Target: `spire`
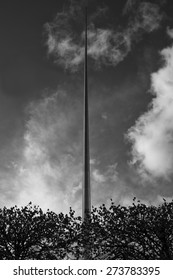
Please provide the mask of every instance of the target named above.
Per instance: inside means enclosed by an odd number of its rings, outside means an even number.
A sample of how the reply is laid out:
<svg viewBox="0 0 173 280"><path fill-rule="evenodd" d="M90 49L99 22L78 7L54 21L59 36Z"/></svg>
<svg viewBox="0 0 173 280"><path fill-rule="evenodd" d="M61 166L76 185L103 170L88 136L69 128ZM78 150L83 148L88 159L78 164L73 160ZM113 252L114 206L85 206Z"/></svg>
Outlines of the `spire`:
<svg viewBox="0 0 173 280"><path fill-rule="evenodd" d="M88 99L88 72L87 68L88 64L87 57L87 6L86 4L85 11L85 45L84 66L84 105L83 126L83 202L82 208L83 212L82 214L83 216L83 221L86 217L88 212L89 214L91 210L91 201L90 180L90 161L89 140L89 120Z"/></svg>

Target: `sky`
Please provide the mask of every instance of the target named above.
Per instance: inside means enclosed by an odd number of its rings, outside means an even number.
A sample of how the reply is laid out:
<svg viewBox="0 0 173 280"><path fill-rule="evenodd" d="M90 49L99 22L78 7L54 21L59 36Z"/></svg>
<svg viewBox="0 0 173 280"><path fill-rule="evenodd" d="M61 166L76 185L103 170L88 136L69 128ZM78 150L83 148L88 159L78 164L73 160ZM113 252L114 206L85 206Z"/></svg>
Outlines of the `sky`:
<svg viewBox="0 0 173 280"><path fill-rule="evenodd" d="M68 213L70 206L81 216L82 188L82 169L83 93L84 23L84 1L74 0L59 1L53 0L24 0L2 0L0 14L0 34L1 38L0 49L0 207L26 206L30 201L45 210ZM170 202L173 198L173 18L173 3L169 0L116 0L88 0L88 73L90 132L91 204L95 207L104 203L109 206L111 198L117 204L128 206L135 197L147 205L158 205L165 199Z"/></svg>

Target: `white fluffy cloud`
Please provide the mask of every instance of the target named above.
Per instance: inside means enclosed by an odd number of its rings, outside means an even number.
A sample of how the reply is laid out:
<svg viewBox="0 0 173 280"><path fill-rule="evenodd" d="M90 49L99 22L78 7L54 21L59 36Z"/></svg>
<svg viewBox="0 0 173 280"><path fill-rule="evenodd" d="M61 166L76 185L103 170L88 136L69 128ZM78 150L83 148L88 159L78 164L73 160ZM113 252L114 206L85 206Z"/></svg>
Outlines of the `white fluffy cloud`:
<svg viewBox="0 0 173 280"><path fill-rule="evenodd" d="M15 173L13 178L13 182L17 195L14 200L17 205L25 205L31 201L46 210L48 208L55 211L68 211L70 206L74 205L74 200L77 206L76 210L80 209L81 205L78 193L82 192L80 184L82 175L81 161L80 156L81 149L80 138L77 131L78 121L78 105L74 102L73 106L66 106L69 103L63 91L49 96L46 96L37 101L35 101L29 106L28 111L29 118L26 124L26 129L24 133L24 141L20 159L15 164ZM64 105L64 100L66 100L66 105ZM76 106L76 110L74 110L74 106ZM72 133L74 129L76 133Z"/></svg>
<svg viewBox="0 0 173 280"><path fill-rule="evenodd" d="M145 2L139 3L135 8L135 12L132 17L130 15L128 25L120 31L112 24L112 28L98 28L95 24L95 17L93 16L88 28L88 54L98 66L102 65L111 65L115 66L124 59L131 50L132 44L140 39L139 33L144 32L149 33L158 29L163 18L158 5L143 1ZM84 47L83 49L84 42L83 29L79 35L73 34L77 31L71 27L70 26L72 16L74 22L74 13L75 9L80 9L77 7L71 7L62 13L58 13L54 21L45 25L47 36L47 41L48 53L54 55L56 63L61 65L66 69L70 69L73 71L77 70L79 65L83 62L84 54ZM97 16L100 16L100 10L98 10ZM104 14L102 14L102 19L104 19ZM81 21L78 25L82 25ZM63 26L65 22L66 26Z"/></svg>
<svg viewBox="0 0 173 280"><path fill-rule="evenodd" d="M31 103L27 109L28 118L23 136L23 140L20 150L20 156L12 164L11 169L7 170L5 174L0 174L4 181L0 180L1 186L1 190L3 194L0 200L0 205L11 206L15 204L19 206L23 206L31 202L38 205L44 210L50 209L56 212L68 212L70 206L75 210L77 214L81 215L82 197L82 142L82 122L78 115L82 115L82 105L77 100L73 100L73 105L64 91L58 91L57 93L42 97L38 100ZM97 160L91 157L91 175L92 197L92 204L97 205L109 201L115 190L116 194L118 190L114 188L115 183L119 187L118 183L117 164L108 166L102 172Z"/></svg>
<svg viewBox="0 0 173 280"><path fill-rule="evenodd" d="M128 134L128 139L132 142L133 146L132 151L133 159L133 163L139 164L139 171L144 175L149 174L156 178L161 177L168 179L173 173L173 46L164 49L161 51L161 55L164 61L164 64L161 69L157 72L152 74L151 79L152 86L151 87L152 92L155 96L152 101L149 111L144 114L138 119L136 123L133 127L129 129ZM168 30L168 34L171 36L173 30Z"/></svg>

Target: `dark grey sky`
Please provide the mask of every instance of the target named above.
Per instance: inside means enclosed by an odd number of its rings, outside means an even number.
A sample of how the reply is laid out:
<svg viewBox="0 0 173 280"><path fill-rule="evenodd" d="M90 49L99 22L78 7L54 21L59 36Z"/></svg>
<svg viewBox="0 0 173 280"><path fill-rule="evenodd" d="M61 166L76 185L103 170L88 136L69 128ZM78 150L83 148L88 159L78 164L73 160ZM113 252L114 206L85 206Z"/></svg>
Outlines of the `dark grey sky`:
<svg viewBox="0 0 173 280"><path fill-rule="evenodd" d="M39 205L45 209L49 208L56 211L67 211L71 205L80 214L81 202L82 155L82 109L83 87L83 46L80 1L71 1L71 8L68 1L28 1L16 0L12 1L1 1L0 18L0 136L0 206L24 205L31 201ZM169 1L89 1L89 13L90 23L88 27L89 79L91 166L92 196L92 205L107 204L112 197L116 203L129 204L134 196L147 203L159 204L163 196L170 200L173 196L172 180L173 160L173 147L172 143L173 127L172 82L173 60L172 39L173 35L172 26L173 4ZM78 9L78 17L73 16Z"/></svg>

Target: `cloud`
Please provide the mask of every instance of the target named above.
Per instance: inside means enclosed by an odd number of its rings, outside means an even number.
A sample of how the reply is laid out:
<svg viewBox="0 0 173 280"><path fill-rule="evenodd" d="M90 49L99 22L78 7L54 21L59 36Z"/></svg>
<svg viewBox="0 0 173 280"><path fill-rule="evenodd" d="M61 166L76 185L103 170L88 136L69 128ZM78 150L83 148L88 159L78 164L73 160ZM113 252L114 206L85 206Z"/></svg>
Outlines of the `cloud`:
<svg viewBox="0 0 173 280"><path fill-rule="evenodd" d="M77 97L70 98L66 91L58 90L56 93L45 95L41 98L32 102L27 108L26 112L27 118L22 140L23 141L19 141L20 151L16 156L9 156L9 168L0 171L0 177L1 193L0 206L25 205L31 201L45 210L48 208L58 213L61 211L67 213L70 206L81 216L82 195L82 122L79 116L82 115L82 104ZM155 199L156 193L162 195L160 190L154 191L149 187L142 185L142 189L138 187L141 182L137 177L135 173L132 173L118 165L110 155L111 164L102 160L102 154L96 151L96 147L98 143L93 141L91 145L91 173L92 205L98 206L104 203L109 206L111 197L117 205L120 203L124 204L131 203L134 196L148 200ZM168 197L172 195L170 189L163 194ZM6 150L6 155L10 152ZM10 163L10 159L14 161Z"/></svg>
<svg viewBox="0 0 173 280"><path fill-rule="evenodd" d="M123 14L129 14L127 13L131 12L132 9L136 7L135 6L138 4L138 0L127 0L125 5L123 9Z"/></svg>
<svg viewBox="0 0 173 280"><path fill-rule="evenodd" d="M49 54L53 53L56 58L55 61L56 63L61 65L66 69L70 68L70 69L74 71L77 69L78 65L82 63L84 55L84 49L73 42L73 39L69 36L61 40L57 43L58 37L57 39L51 34L49 34L48 37L47 46L48 44L48 52Z"/></svg>
<svg viewBox="0 0 173 280"><path fill-rule="evenodd" d="M102 173L98 170L100 169L94 168L92 171L92 178L94 182L99 183L112 182L116 182L118 179L117 164L112 164L114 165L109 165L104 173Z"/></svg>
<svg viewBox="0 0 173 280"><path fill-rule="evenodd" d="M97 66L106 65L116 65L121 61L122 61L129 51L130 51L131 47L130 33L126 32L123 33L119 32L115 33L114 30L109 29L105 29L93 28L93 31L92 29L88 31L88 56L89 56L94 60L97 65Z"/></svg>
<svg viewBox="0 0 173 280"><path fill-rule="evenodd" d="M152 8L152 5L156 7L156 5L152 2L155 2L161 7L165 5L167 1L168 0L164 0L150 1L151 2L143 0L142 1L140 0L127 0L125 5L123 9L123 14L128 14L132 12L132 9L135 13L136 8L141 5L143 6L147 6L150 7L150 4Z"/></svg>
<svg viewBox="0 0 173 280"><path fill-rule="evenodd" d="M148 32L148 33L158 29L163 18L163 15L161 14L159 6L156 4L151 3L147 2L142 2L138 7L136 13L137 11L137 14L134 20L134 22L132 20L132 25L134 24L134 29L136 29L136 30L141 28L142 29L146 32Z"/></svg>
<svg viewBox="0 0 173 280"><path fill-rule="evenodd" d="M75 210L77 214L81 215L82 197L82 173L83 169L82 164L82 121L79 117L82 113L82 104L78 99L73 96L73 101L65 91L59 90L57 92L44 95L39 99L34 101L29 104L26 110L27 119L23 133L23 137L20 142L20 152L17 157L9 156L9 167L0 171L0 177L1 193L0 206L11 206L15 204L22 207L32 201L32 203L38 205L44 210L50 209L56 212L62 211L68 213L70 205ZM116 164L105 167L104 173L101 169L96 159L91 157L91 175L92 197L92 205L99 205L105 201L110 199L115 190L114 185L118 179L117 166ZM10 163L11 157L14 161ZM5 154L8 155L8 150Z"/></svg>
<svg viewBox="0 0 173 280"><path fill-rule="evenodd" d="M97 67L103 65L111 65L115 66L124 59L131 50L132 44L140 40L140 34L144 32L149 33L157 30L160 26L163 16L158 5L147 2L141 2L136 5L132 13L130 13L126 27L121 27L115 28L115 22L110 23L109 28L104 27L104 19L108 20L109 11L108 7L96 7L96 11L89 17L88 32L88 55ZM84 56L84 39L83 26L84 18L81 6L77 6L77 1L69 6L69 7L58 13L53 21L45 24L45 27L47 39L46 44L48 48L48 53L54 55L56 63L75 72L83 62ZM100 25L100 17L102 17L101 23Z"/></svg>
<svg viewBox="0 0 173 280"><path fill-rule="evenodd" d="M80 200L81 186L80 184L82 176L81 156L82 152L79 114L80 114L81 106L77 100L73 100L73 105L67 96L64 91L59 91L54 94L46 95L39 99L30 103L26 111L28 118L26 124L20 149L20 156L13 158L13 162L9 163L8 168L0 173L1 191L3 195L0 201L1 206L5 205L10 206L15 204L20 205L26 205L31 201L46 210L48 208L57 212L61 211L68 212L70 206L75 205L75 209L78 210L81 208L81 198Z"/></svg>
<svg viewBox="0 0 173 280"><path fill-rule="evenodd" d="M151 90L155 98L153 98L148 111L141 116L139 118L134 126L129 129L127 136L132 145L133 164L137 164L139 172L144 176L148 177L169 179L173 173L173 94L172 96L173 88L173 46L164 49L160 52L164 63L161 69L157 72L151 75ZM168 35L172 35L172 30L168 29Z"/></svg>

